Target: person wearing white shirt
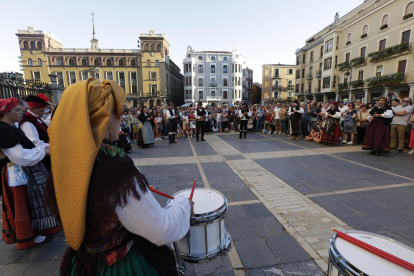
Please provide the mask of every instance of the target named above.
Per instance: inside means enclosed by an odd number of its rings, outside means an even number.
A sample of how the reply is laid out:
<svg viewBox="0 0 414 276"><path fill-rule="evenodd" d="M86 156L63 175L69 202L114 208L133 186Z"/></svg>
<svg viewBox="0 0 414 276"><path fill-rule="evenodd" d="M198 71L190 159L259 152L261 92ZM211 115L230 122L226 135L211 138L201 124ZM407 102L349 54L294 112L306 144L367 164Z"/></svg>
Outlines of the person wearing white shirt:
<svg viewBox="0 0 414 276"><path fill-rule="evenodd" d="M294 101L288 111L288 115L290 118L292 138L291 140L294 140L299 141L300 124L300 120L302 115L304 111L300 106L298 100L294 100Z"/></svg>
<svg viewBox="0 0 414 276"><path fill-rule="evenodd" d="M208 116L208 114L206 110L202 107L202 102L198 102L195 116L196 118L196 142L199 142L200 131L201 129L201 141L206 141L204 140L205 126L205 121Z"/></svg>
<svg viewBox="0 0 414 276"><path fill-rule="evenodd" d="M338 108L341 113L341 117L339 121L339 128L340 140L342 140L343 133L343 129L342 122L344 122L344 115L347 110L348 110L348 106L343 104L345 103L341 100L339 101L338 102Z"/></svg>
<svg viewBox="0 0 414 276"><path fill-rule="evenodd" d="M276 106L274 109L275 115L274 119L275 119L275 131L276 135L277 133L281 134L281 127L280 118L280 114L279 114L281 110L282 109L280 104L278 102Z"/></svg>
<svg viewBox="0 0 414 276"><path fill-rule="evenodd" d="M246 139L247 129L247 124L249 119L252 115L252 114L248 108L246 103L243 103L242 108L240 111L239 115L240 119L240 134L239 139L242 139L242 135L244 134L243 138Z"/></svg>
<svg viewBox="0 0 414 276"><path fill-rule="evenodd" d="M178 111L175 109L174 108L174 103L172 102L170 102L170 109L169 109L165 112L167 113L166 116L168 123L169 145L171 145L173 143L177 143L175 140L175 136L177 133L177 125L179 121L180 116Z"/></svg>
<svg viewBox="0 0 414 276"><path fill-rule="evenodd" d="M326 144L324 145L332 146L332 144L340 142L339 137L339 132L338 121L340 120L341 116L341 112L338 107L338 104L334 101L330 102L330 106L326 111L325 116L326 120L323 132L323 135L321 139L321 143Z"/></svg>

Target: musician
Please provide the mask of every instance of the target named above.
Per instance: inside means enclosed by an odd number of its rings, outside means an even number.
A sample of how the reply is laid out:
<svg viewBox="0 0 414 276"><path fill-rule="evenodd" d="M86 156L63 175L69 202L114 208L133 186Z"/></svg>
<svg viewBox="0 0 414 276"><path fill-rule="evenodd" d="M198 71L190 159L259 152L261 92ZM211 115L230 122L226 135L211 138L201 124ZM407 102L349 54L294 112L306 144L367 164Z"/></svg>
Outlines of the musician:
<svg viewBox="0 0 414 276"><path fill-rule="evenodd" d="M178 143L176 142L175 141L175 136L177 132L177 125L179 121L180 116L178 110L177 111L174 107L174 103L172 102L170 102L170 107L167 112L167 114L166 116L168 121L169 135L169 145L171 145L173 143Z"/></svg>
<svg viewBox="0 0 414 276"><path fill-rule="evenodd" d="M304 112L305 111L301 108L299 103L298 100L294 100L291 107L290 107L288 111L288 115L290 118L291 124L291 128L292 136L293 136L291 140L294 140L299 141L300 121L301 117Z"/></svg>
<svg viewBox="0 0 414 276"><path fill-rule="evenodd" d="M26 104L28 105L29 109L23 116L21 121L19 123L19 127L36 147L45 147L49 148L49 137L47 131L50 121L46 122L42 118L45 113L48 103L49 99L43 94L39 94L38 96L31 95L26 98ZM50 165L51 163L49 155L46 155L42 162L48 172L50 169Z"/></svg>
<svg viewBox="0 0 414 276"><path fill-rule="evenodd" d="M325 115L326 120L324 129L323 130L323 134L321 139L321 143L323 143L326 145L331 146L335 143L339 143L339 127L338 127L341 116L341 111L338 107L338 103L334 101L330 102L330 106L326 112Z"/></svg>
<svg viewBox="0 0 414 276"><path fill-rule="evenodd" d="M46 207L43 192L48 174L41 162L47 152L48 154L50 150L43 145L35 146L20 129L16 128L14 124L22 119L22 111L16 98L0 99L0 155L2 159L0 170L2 173L1 183L2 183L0 194L2 194L3 208L2 238L8 244L16 243L16 248L19 250L27 249L37 244L48 242L54 238L51 236L45 236L59 232L62 228L52 216L50 210Z"/></svg>
<svg viewBox="0 0 414 276"><path fill-rule="evenodd" d="M364 140L362 150L372 150L367 155L372 155L381 156L381 153L390 153L390 130L389 126L392 120L393 114L391 107L387 102L387 97L381 97L378 102L378 104L373 107L369 113L370 114L368 118L370 122L367 128Z"/></svg>
<svg viewBox="0 0 414 276"><path fill-rule="evenodd" d="M244 102L241 109L239 114L240 120L240 134L239 139L242 139L242 135L244 132L244 134L243 138L246 139L247 129L247 124L249 119L252 115L252 114L248 108L246 103Z"/></svg>
<svg viewBox="0 0 414 276"><path fill-rule="evenodd" d="M64 255L60 268L62 276L71 275L110 275L117 272L121 275L177 275L176 265L173 253L166 244L179 240L188 232L193 202L183 196L178 196L163 210L149 190L147 179L140 172L128 156L112 143L117 140L122 106L126 98L126 93L115 81L107 80L102 82L91 78L67 87L49 128L52 162L52 172L49 177L46 192L53 208L62 222L69 247Z"/></svg>
<svg viewBox="0 0 414 276"><path fill-rule="evenodd" d="M196 115L196 142L200 141L199 140L200 128L201 130L201 141L206 141L204 140L205 126L205 121L208 116L208 114L206 110L202 107L202 102L198 102L197 106Z"/></svg>

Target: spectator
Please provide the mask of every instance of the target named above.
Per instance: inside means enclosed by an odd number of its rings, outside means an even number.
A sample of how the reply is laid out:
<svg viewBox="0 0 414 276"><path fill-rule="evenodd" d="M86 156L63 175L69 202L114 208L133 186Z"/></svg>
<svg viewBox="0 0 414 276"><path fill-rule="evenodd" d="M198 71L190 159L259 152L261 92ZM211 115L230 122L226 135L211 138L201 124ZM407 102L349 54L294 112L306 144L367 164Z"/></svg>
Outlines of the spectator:
<svg viewBox="0 0 414 276"><path fill-rule="evenodd" d="M344 117L344 113L348 110L348 106L344 105L344 103L341 99L338 103L338 109L339 109L341 113L341 117L339 121L339 139L342 140L344 127L343 128Z"/></svg>
<svg viewBox="0 0 414 276"><path fill-rule="evenodd" d="M400 105L398 99L394 99L393 102L398 102L393 111L394 115L392 120L391 131L391 140L390 145L391 149L396 149L397 145L397 136L398 138L398 153L402 153L403 151L405 140L405 133L409 120L413 113L413 106L409 106L410 100L408 97L403 99L402 105Z"/></svg>
<svg viewBox="0 0 414 276"><path fill-rule="evenodd" d="M286 106L286 104L282 104L282 107L280 111L280 115L281 131L282 134L285 135L287 134L288 124L288 118L287 114L288 110Z"/></svg>
<svg viewBox="0 0 414 276"><path fill-rule="evenodd" d="M338 104L334 101L333 100L330 104L330 108L327 110L325 115L326 119L325 125L323 129L323 133L321 141L323 143L326 145L330 146L335 143L339 143L339 132L338 121L340 120L341 116L341 112L338 108Z"/></svg>
<svg viewBox="0 0 414 276"><path fill-rule="evenodd" d="M133 135L133 142L136 142L138 139L139 126L140 122L139 121L136 113L135 112L132 116L131 125L132 125Z"/></svg>
<svg viewBox="0 0 414 276"><path fill-rule="evenodd" d="M358 144L362 144L364 140L365 135L368 124L369 123L367 118L369 114L369 113L367 110L367 106L365 105L361 105L360 107L360 111L358 112L357 119L357 142Z"/></svg>
<svg viewBox="0 0 414 276"><path fill-rule="evenodd" d="M193 133L190 127L190 125L187 125L186 133L188 138L191 138L193 135Z"/></svg>
<svg viewBox="0 0 414 276"><path fill-rule="evenodd" d="M300 120L300 119L304 111L302 108L300 108L298 100L294 100L291 107L289 108L288 115L290 117L291 129L292 136L293 136L291 140L294 140L299 141Z"/></svg>
<svg viewBox="0 0 414 276"><path fill-rule="evenodd" d="M216 114L217 130L218 128L219 132L222 132L222 120L223 114L222 114L220 109L219 109Z"/></svg>
<svg viewBox="0 0 414 276"><path fill-rule="evenodd" d="M345 110L344 117L344 134L343 138L342 143L348 143L346 144L351 145L353 144L356 128L356 123L357 111L353 108L356 106L352 103L350 103L346 112ZM349 133L351 137L351 138L350 142L347 142L348 136Z"/></svg>
<svg viewBox="0 0 414 276"><path fill-rule="evenodd" d="M409 153L407 154L414 154L414 127L413 129L414 125L414 115L412 115L410 121L411 125L410 134L409 145L408 145L411 149Z"/></svg>
<svg viewBox="0 0 414 276"><path fill-rule="evenodd" d="M267 109L265 115L265 127L268 131L270 125L271 132L267 134L272 134L273 132L272 117L273 117L271 112L270 109Z"/></svg>
<svg viewBox="0 0 414 276"><path fill-rule="evenodd" d="M308 136L309 134L309 126L311 122L311 117L313 114L315 110L314 108L314 104L313 103L309 103L305 106L304 111L300 124L301 128L301 136L304 137Z"/></svg>
<svg viewBox="0 0 414 276"><path fill-rule="evenodd" d="M163 129L163 127L162 120L163 122L163 117L162 117L160 112L158 112L154 122L156 126L156 130L157 134L156 132L157 138L154 140L162 140L161 137L161 133Z"/></svg>
<svg viewBox="0 0 414 276"><path fill-rule="evenodd" d="M256 131L258 131L262 128L261 127L263 121L263 117L265 113L264 112L261 105L260 107L259 105L259 109L257 110L256 111L255 117L256 121Z"/></svg>
<svg viewBox="0 0 414 276"><path fill-rule="evenodd" d="M281 131L280 114L281 109L282 109L280 104L278 103L277 103L275 108L274 109L274 122L275 132L276 134L280 134L282 133Z"/></svg>
<svg viewBox="0 0 414 276"><path fill-rule="evenodd" d="M235 115L234 108L230 108L228 114L229 118L230 132L234 132L234 127Z"/></svg>

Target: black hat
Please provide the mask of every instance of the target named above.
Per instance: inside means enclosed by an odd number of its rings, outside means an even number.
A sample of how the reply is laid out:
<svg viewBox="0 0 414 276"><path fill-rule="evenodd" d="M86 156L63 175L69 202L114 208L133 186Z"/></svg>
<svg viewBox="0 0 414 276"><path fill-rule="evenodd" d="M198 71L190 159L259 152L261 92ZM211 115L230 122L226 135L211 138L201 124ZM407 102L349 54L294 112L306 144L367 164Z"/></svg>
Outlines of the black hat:
<svg viewBox="0 0 414 276"><path fill-rule="evenodd" d="M29 107L30 108L45 108L47 105L49 100L45 95L41 94L40 94L37 96L31 95L27 97L25 101Z"/></svg>

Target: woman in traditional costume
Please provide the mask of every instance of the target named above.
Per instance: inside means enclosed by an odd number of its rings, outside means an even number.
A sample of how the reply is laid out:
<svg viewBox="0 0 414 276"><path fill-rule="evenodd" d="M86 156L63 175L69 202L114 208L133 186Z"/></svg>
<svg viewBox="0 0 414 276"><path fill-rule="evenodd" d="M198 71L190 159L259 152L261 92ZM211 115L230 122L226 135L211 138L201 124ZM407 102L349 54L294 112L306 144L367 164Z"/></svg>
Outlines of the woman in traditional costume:
<svg viewBox="0 0 414 276"><path fill-rule="evenodd" d="M381 153L390 153L390 130L389 126L392 120L393 112L390 105L387 104L387 97L381 97L378 102L378 105L374 106L369 113L371 120L367 128L364 140L362 150L372 150L367 155L372 155L381 156Z"/></svg>
<svg viewBox="0 0 414 276"><path fill-rule="evenodd" d="M153 127L154 121L153 123L154 118L153 116L147 113L147 108L148 107L145 106L141 107L141 112L139 116L139 120L141 123L140 130L139 128L138 140L137 145L143 147L149 147L149 146L154 144Z"/></svg>
<svg viewBox="0 0 414 276"><path fill-rule="evenodd" d="M288 115L290 116L291 130L292 136L293 136L291 140L294 140L299 141L300 124L300 120L304 111L300 106L298 100L294 100L291 107L289 108Z"/></svg>
<svg viewBox="0 0 414 276"><path fill-rule="evenodd" d="M69 246L63 258L60 268L62 276L105 275L178 275L174 256L170 248L165 245L180 239L188 232L193 202L183 196L178 196L163 210L149 190L147 181L128 156L112 143L118 139L117 135L120 125L120 113L127 94L116 82L110 80L100 81L91 78L72 85L66 88L49 129L52 164L52 169L48 181L46 192L50 205L61 220Z"/></svg>
<svg viewBox="0 0 414 276"><path fill-rule="evenodd" d="M332 101L329 108L328 109L325 114L326 122L325 120L325 125L323 129L323 133L322 138L320 142L325 144L326 145L330 146L335 143L339 143L339 130L338 126L341 115L337 102L333 101Z"/></svg>
<svg viewBox="0 0 414 276"><path fill-rule="evenodd" d="M16 98L0 99L0 154L2 159L0 171L2 171L1 178L2 186L0 194L3 195L2 206L3 204L3 224L2 222L3 231L2 238L7 244L16 243L17 250L27 249L37 244L46 242L52 240L52 236L45 236L59 232L62 228L51 214L45 203L43 193L48 175L48 173L41 161L49 151L48 147L42 146L36 147L27 137L22 130L15 127L15 123L22 119L22 111Z"/></svg>

